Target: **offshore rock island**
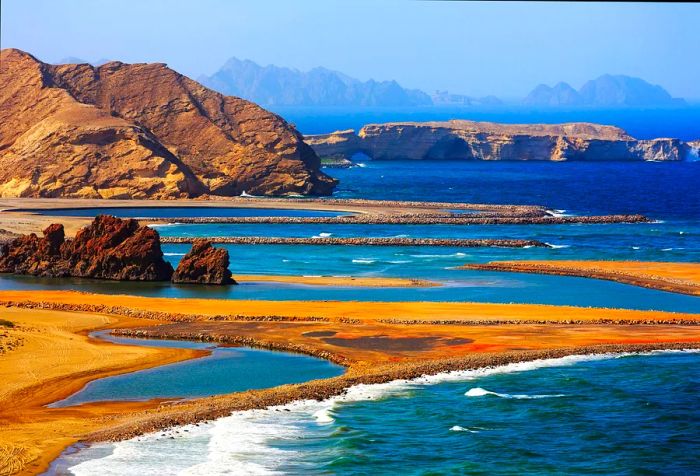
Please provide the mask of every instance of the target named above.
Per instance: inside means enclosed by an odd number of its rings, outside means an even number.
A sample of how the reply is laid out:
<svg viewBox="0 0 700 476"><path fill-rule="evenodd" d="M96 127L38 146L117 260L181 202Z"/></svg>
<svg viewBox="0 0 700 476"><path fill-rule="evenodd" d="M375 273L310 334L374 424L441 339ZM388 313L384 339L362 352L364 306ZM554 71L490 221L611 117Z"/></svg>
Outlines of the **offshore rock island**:
<svg viewBox="0 0 700 476"><path fill-rule="evenodd" d="M294 128L281 118L246 100L221 95L161 64L126 64L115 61L96 67L86 64L49 65L20 50L7 48L1 52L0 75L0 193L2 197L141 198L171 199L193 197L205 194L229 196L245 192L258 195L329 194L337 181L319 171L319 159Z"/></svg>
<svg viewBox="0 0 700 476"><path fill-rule="evenodd" d="M366 125L357 133L353 130L338 131L328 134L306 136L305 140L321 158L331 157L349 159L360 152L376 160L413 160L558 161L682 161L697 158L700 143L668 138L637 140L618 127L587 123L545 124L504 124L458 120L440 122L402 122Z"/></svg>

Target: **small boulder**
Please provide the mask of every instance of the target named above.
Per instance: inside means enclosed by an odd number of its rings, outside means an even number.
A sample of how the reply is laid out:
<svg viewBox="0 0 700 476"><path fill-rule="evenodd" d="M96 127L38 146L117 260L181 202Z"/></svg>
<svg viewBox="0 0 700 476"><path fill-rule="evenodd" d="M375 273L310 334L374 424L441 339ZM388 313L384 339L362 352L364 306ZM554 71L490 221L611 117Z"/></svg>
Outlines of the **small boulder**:
<svg viewBox="0 0 700 476"><path fill-rule="evenodd" d="M229 255L227 250L223 248L214 248L209 240L199 239L194 242L191 250L183 257L173 275L172 281L175 283L190 283L223 285L230 284L237 284L233 278L229 268Z"/></svg>

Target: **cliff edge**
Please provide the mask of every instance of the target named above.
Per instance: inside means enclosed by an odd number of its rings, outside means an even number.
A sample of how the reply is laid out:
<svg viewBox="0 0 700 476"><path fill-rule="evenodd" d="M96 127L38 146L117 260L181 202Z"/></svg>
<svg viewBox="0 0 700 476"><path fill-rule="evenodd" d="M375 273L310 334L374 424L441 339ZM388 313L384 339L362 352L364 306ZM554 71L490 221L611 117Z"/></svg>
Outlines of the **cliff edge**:
<svg viewBox="0 0 700 476"><path fill-rule="evenodd" d="M357 134L350 130L334 132L330 134L307 136L304 140L322 157L350 158L357 153L363 153L376 160L484 160L595 161L671 161L688 160L694 147L677 139L667 139L637 140L618 127L587 123L545 124L503 124L457 120L440 122L414 122L375 124L366 125Z"/></svg>

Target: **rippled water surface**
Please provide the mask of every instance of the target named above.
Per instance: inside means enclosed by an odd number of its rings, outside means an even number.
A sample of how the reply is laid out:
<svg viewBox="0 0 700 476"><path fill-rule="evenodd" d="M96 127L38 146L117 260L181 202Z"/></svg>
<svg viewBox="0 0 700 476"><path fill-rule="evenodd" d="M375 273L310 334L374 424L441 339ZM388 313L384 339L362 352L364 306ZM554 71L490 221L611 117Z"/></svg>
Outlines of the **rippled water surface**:
<svg viewBox="0 0 700 476"><path fill-rule="evenodd" d="M658 353L653 355L616 357L574 357L424 378L417 381L353 387L346 396L323 402L302 402L279 408L236 413L211 424L187 427L116 444L102 444L64 458L61 463L69 475L161 474L214 475L233 474L461 474L697 474L700 451L700 412L696 401L700 390L700 357L694 353Z"/></svg>

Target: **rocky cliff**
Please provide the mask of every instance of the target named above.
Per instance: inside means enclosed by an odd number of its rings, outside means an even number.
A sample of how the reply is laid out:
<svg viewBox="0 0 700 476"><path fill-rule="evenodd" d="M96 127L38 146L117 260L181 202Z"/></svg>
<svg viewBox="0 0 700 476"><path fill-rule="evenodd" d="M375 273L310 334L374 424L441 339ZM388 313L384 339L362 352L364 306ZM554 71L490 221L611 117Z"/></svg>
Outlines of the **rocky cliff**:
<svg viewBox="0 0 700 476"><path fill-rule="evenodd" d="M134 219L124 220L106 215L102 215L95 218L91 225L80 230L73 239L65 239L63 226L59 224L52 224L43 231L44 236L40 238L33 234L22 236L0 247L0 272L5 273L25 274L46 277L80 277L115 280L148 281L168 281L173 273L172 266L163 259L158 233L153 229L141 226Z"/></svg>
<svg viewBox="0 0 700 476"><path fill-rule="evenodd" d="M306 140L322 158L328 156L349 158L360 151L376 160L497 160L600 161L688 160L692 148L689 144L673 139L636 140L620 128L587 123L514 125L454 120L443 122L372 124L364 126L357 135L352 131L341 131L325 135L307 136Z"/></svg>
<svg viewBox="0 0 700 476"><path fill-rule="evenodd" d="M300 194L329 194L336 182L319 171L319 159L294 128L279 117L245 100L219 94L161 64L129 64L110 62L96 68L88 64L49 65L19 50L6 48L0 54L0 197L150 198L193 197L201 194L238 195L244 192L263 195Z"/></svg>

